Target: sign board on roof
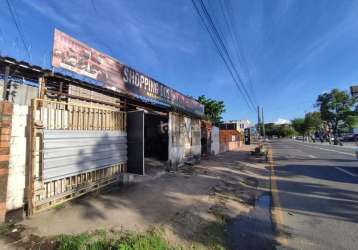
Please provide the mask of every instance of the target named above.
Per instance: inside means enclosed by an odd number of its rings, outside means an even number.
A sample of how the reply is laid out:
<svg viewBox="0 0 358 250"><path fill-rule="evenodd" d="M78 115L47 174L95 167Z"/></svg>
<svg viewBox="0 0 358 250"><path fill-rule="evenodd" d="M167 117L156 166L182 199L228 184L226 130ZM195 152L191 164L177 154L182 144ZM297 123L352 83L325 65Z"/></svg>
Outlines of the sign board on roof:
<svg viewBox="0 0 358 250"><path fill-rule="evenodd" d="M92 78L101 82L102 86L119 92L146 97L150 100L157 101L174 106L174 107L191 113L197 115L202 116L204 112L204 107L194 99L190 98L171 88L133 69L121 63L115 59L96 50L60 31L55 28L52 62L52 66L66 69L84 76Z"/></svg>

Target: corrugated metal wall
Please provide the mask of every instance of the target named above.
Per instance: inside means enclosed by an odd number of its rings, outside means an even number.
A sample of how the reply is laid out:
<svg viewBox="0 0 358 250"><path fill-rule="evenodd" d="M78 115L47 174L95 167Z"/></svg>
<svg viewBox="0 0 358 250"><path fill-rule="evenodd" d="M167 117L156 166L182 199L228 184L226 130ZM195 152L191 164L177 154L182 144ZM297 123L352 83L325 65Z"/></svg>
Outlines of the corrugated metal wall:
<svg viewBox="0 0 358 250"><path fill-rule="evenodd" d="M107 131L55 130L49 130L45 129L43 133L43 158L43 170L42 177L47 181L53 179L57 179L62 178L86 171L90 170L99 169L114 164L127 161L127 137L126 132L118 131Z"/></svg>

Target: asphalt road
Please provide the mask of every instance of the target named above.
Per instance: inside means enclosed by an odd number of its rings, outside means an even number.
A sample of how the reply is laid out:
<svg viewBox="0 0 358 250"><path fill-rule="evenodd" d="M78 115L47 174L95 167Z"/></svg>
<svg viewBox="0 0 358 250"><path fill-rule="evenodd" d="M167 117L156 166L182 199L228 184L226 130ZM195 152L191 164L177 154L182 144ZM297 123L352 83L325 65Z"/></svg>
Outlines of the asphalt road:
<svg viewBox="0 0 358 250"><path fill-rule="evenodd" d="M318 144L309 144L288 140L278 140L270 142L272 148L277 189L277 198L281 213L281 220L278 227L286 238L285 246L278 248L299 249L358 249L358 162L355 156L354 149Z"/></svg>

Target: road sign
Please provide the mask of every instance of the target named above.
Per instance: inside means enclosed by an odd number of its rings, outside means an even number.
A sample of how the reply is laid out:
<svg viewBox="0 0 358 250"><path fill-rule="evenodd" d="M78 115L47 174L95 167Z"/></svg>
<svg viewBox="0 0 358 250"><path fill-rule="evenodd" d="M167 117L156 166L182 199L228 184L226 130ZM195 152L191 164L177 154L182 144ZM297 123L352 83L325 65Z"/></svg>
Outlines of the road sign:
<svg viewBox="0 0 358 250"><path fill-rule="evenodd" d="M245 128L244 131L244 141L245 145L250 145L250 128Z"/></svg>

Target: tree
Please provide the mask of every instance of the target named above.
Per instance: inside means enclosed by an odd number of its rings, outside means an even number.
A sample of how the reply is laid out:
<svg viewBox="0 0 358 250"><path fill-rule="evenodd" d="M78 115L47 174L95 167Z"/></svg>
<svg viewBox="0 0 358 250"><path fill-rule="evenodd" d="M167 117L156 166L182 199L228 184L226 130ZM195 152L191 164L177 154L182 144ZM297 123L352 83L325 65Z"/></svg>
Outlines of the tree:
<svg viewBox="0 0 358 250"><path fill-rule="evenodd" d="M358 111L356 111L357 114L351 114L347 115L346 120L346 124L349 129L358 128L358 115Z"/></svg>
<svg viewBox="0 0 358 250"><path fill-rule="evenodd" d="M265 129L266 135L270 137L273 136L284 137L288 137L293 136L295 132L291 127L290 125L286 124L282 124L266 123L265 125Z"/></svg>
<svg viewBox="0 0 358 250"><path fill-rule="evenodd" d="M277 130L279 138L280 137L289 137L293 136L295 132L289 125L285 124L280 124L282 125L278 125L278 130Z"/></svg>
<svg viewBox="0 0 358 250"><path fill-rule="evenodd" d="M291 123L293 128L298 134L303 135L305 134L305 122L303 118L296 118L291 121Z"/></svg>
<svg viewBox="0 0 358 250"><path fill-rule="evenodd" d="M222 119L221 114L225 112L225 106L223 101L219 101L212 99L208 98L204 95L202 95L198 97L198 102L204 105L204 113L207 119L211 120L214 124L219 124Z"/></svg>
<svg viewBox="0 0 358 250"><path fill-rule="evenodd" d="M322 125L323 123L321 117L321 113L319 112L310 112L306 114L304 120L304 132L306 133L310 133L319 131L322 129Z"/></svg>
<svg viewBox="0 0 358 250"><path fill-rule="evenodd" d="M271 137L272 136L276 136L274 135L278 136L277 126L273 123L268 123L264 124L265 128L265 132L267 136Z"/></svg>
<svg viewBox="0 0 358 250"><path fill-rule="evenodd" d="M327 122L331 127L334 136L337 140L338 135L340 132L340 128L346 124L348 116L353 110L354 106L356 102L356 99L352 98L347 92L338 90L339 89L333 89L331 92L322 94L318 96L316 103L316 107L318 107L320 111L322 120Z"/></svg>

